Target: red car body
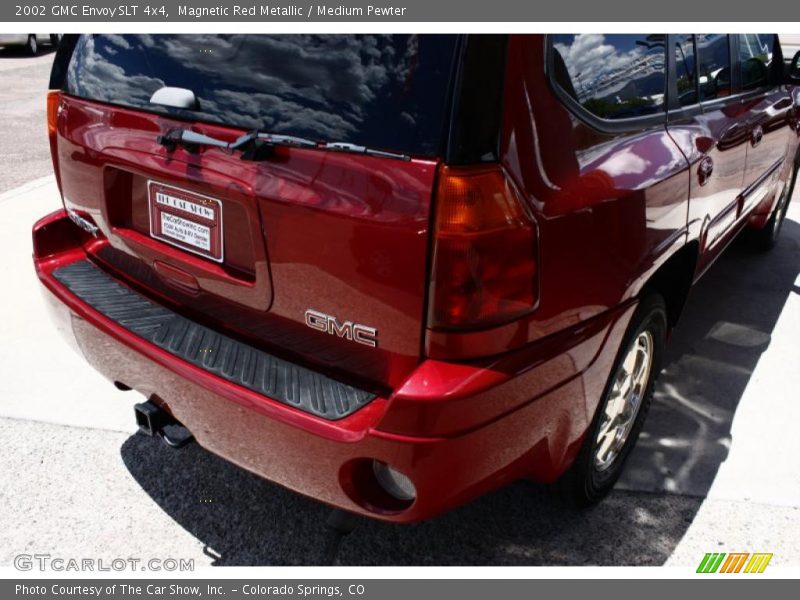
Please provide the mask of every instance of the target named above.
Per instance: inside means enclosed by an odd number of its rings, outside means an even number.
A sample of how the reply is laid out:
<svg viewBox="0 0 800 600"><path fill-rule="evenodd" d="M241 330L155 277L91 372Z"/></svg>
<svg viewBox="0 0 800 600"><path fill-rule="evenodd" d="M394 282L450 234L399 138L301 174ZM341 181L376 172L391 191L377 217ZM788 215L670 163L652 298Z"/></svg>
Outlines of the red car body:
<svg viewBox="0 0 800 600"><path fill-rule="evenodd" d="M666 297L671 326L677 319L689 288L743 227L763 227L772 212L779 184L790 176L797 152L797 106L790 87L776 85L695 111L677 111L661 121L624 128L600 128L561 99L548 73L548 39L538 35L510 35L505 43L497 159L479 167L503 174L523 202L535 227L535 302L519 315L466 328L438 326L431 308L436 205L445 174L446 155L413 156L408 160L290 147L276 148L276 160L252 162L213 148L194 153L179 147L170 154L156 136L186 124L179 118L60 93L51 94L51 148L65 207L36 223L33 233L35 267L60 329L102 375L155 401L190 430L201 446L260 476L339 508L389 521L408 522L428 518L518 478L552 483L572 464L583 442L642 290L654 286ZM374 394L371 402L339 419L325 419L232 382L141 338L91 305L53 275L64 266L87 260L124 286L203 325ZM208 259L149 236L148 180L223 200L225 247L223 263ZM302 315L308 308L378 329L377 348L309 328ZM392 466L413 481L417 496L410 502L389 497L376 482L371 467L373 459ZM243 133L241 128L196 121L192 130L230 142ZM710 156L715 170L700 186L701 165ZM75 225L75 215L97 228L95 236ZM757 126L764 137L753 145L751 134Z"/></svg>

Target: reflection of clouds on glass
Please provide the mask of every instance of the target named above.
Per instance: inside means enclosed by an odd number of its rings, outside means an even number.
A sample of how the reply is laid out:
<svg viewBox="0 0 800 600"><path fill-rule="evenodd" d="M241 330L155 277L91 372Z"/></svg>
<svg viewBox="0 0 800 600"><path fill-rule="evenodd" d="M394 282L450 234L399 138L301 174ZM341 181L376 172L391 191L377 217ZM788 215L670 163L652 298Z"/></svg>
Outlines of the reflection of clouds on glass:
<svg viewBox="0 0 800 600"><path fill-rule="evenodd" d="M558 35L561 41L554 43L555 49L560 53L572 81L577 99L583 103L591 99L602 100L618 105L639 98L644 104L661 105L664 100L663 77L657 77L664 72L664 55L663 36L633 35L618 35L609 40L605 34L578 34L573 36ZM608 108L593 106L594 110L605 112Z"/></svg>
<svg viewBox="0 0 800 600"><path fill-rule="evenodd" d="M277 96L268 94L256 94L222 90L213 94L211 99L203 99L198 115L213 118L224 110L233 111L237 114L237 120L243 125L254 128L259 127L277 133L282 133L313 128L321 133L325 139L345 137L355 130L355 126L337 114L314 109L289 101L284 100Z"/></svg>
<svg viewBox="0 0 800 600"><path fill-rule="evenodd" d="M555 44L556 49L561 53L572 77L579 75L589 81L595 81L603 78L608 74L625 67L638 60L643 53L642 48L637 47L625 52L610 44L606 43L604 34L578 34L571 45L560 43Z"/></svg>
<svg viewBox="0 0 800 600"><path fill-rule="evenodd" d="M130 50L131 46L123 35L110 34L105 36L105 38L109 43L118 47L125 50Z"/></svg>
<svg viewBox="0 0 800 600"><path fill-rule="evenodd" d="M712 45L716 42L724 41L727 42L727 34L696 34L696 40L697 46L701 49Z"/></svg>
<svg viewBox="0 0 800 600"><path fill-rule="evenodd" d="M397 65L390 64L391 54L381 52L376 36L367 36L360 40L350 37L317 39L313 36L302 35L289 37L249 36L246 40L239 36L223 37L211 35L152 38L152 49L162 50L171 57L210 78L219 86L260 89L279 95L301 95L305 98L324 104L330 102L351 102L357 105L374 100L377 92L386 82L389 70ZM205 51L211 60L203 61ZM221 64L227 68L221 70Z"/></svg>
<svg viewBox="0 0 800 600"><path fill-rule="evenodd" d="M412 126L416 125L416 122L413 116L408 113L404 111L400 113L400 118L407 123L407 124Z"/></svg>
<svg viewBox="0 0 800 600"><path fill-rule="evenodd" d="M185 117L330 141L346 141L426 153L438 148L455 36L375 35L98 35L82 36L76 59L70 67L69 90L79 96ZM191 89L197 97L199 110L188 112L148 104L153 92L164 85Z"/></svg>
<svg viewBox="0 0 800 600"><path fill-rule="evenodd" d="M133 75L129 74L119 65L104 59L102 54L95 51L95 39L88 35L85 39L85 51L78 54L77 60L70 61L67 75L69 89L77 91L79 95L102 99L108 102L126 104L148 102L153 93L165 85L163 80L139 74Z"/></svg>

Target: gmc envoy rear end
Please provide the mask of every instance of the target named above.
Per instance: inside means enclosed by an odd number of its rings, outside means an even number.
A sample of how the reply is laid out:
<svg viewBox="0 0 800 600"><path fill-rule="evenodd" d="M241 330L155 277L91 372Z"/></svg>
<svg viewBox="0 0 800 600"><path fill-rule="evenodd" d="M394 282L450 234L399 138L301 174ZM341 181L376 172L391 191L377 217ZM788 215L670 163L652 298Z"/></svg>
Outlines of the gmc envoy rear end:
<svg viewBox="0 0 800 600"><path fill-rule="evenodd" d="M179 447L190 433L201 446L253 473L346 511L401 523L428 518L517 479L553 482L578 506L596 502L613 487L646 417L667 340L692 285L743 228L758 249L769 249L780 231L799 164L797 99L776 36L768 34L535 35L99 35L65 36L55 60L47 103L50 146L63 208L34 225L34 264L59 327L91 365L122 389L134 389L145 397L135 410L141 429Z"/></svg>

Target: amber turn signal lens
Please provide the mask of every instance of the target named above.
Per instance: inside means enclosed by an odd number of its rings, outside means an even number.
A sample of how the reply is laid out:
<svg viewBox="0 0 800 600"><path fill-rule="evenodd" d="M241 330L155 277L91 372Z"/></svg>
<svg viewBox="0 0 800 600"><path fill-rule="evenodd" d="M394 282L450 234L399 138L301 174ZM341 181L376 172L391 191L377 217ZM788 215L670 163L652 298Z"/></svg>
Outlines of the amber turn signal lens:
<svg viewBox="0 0 800 600"><path fill-rule="evenodd" d="M57 130L57 124L58 110L60 99L60 92L57 90L50 90L47 94L47 122L48 134L51 140L56 136Z"/></svg>
<svg viewBox="0 0 800 600"><path fill-rule="evenodd" d="M52 161L57 184L60 192L61 190L61 184L58 154L57 134L59 110L60 110L61 94L59 90L51 90L47 92L46 102L47 114L47 128Z"/></svg>
<svg viewBox="0 0 800 600"><path fill-rule="evenodd" d="M439 233L459 233L484 232L500 228L507 228L527 225L527 218L519 199L500 168L478 169L442 167L437 193L437 211L436 228Z"/></svg>

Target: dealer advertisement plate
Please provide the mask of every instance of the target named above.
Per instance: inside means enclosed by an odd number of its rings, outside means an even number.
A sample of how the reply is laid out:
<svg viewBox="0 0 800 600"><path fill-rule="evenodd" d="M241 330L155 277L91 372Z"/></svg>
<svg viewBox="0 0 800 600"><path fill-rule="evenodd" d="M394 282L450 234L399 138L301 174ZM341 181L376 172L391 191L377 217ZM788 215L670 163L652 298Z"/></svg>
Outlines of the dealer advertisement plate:
<svg viewBox="0 0 800 600"><path fill-rule="evenodd" d="M148 202L150 217L150 234L153 238L217 262L223 262L223 238L222 201L187 190L151 180L148 184Z"/></svg>

